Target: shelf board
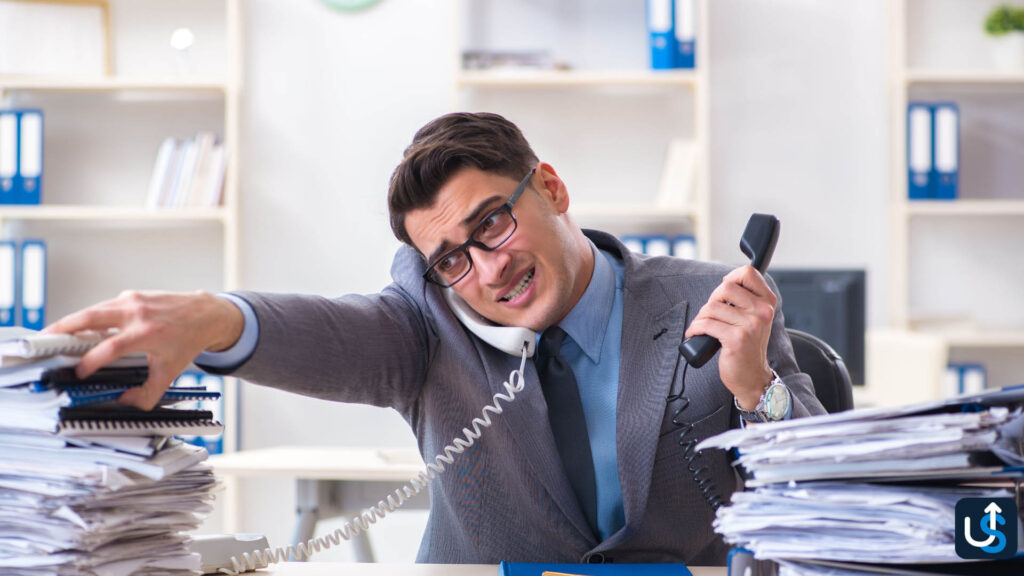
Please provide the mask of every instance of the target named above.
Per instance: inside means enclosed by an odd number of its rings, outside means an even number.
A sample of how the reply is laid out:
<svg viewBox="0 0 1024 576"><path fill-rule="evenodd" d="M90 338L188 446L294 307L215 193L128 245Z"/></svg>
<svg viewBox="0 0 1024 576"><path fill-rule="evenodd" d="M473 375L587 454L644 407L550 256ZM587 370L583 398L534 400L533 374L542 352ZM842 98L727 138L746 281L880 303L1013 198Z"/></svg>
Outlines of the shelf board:
<svg viewBox="0 0 1024 576"><path fill-rule="evenodd" d="M633 220L672 221L684 219L693 219L698 215L695 209L687 207L663 207L651 204L636 204L612 202L602 203L587 202L571 205L569 212L576 218L595 220Z"/></svg>
<svg viewBox="0 0 1024 576"><path fill-rule="evenodd" d="M1024 86L1024 73L1020 72L977 71L963 70L935 70L911 69L906 71L905 78L907 84L981 84L1019 84Z"/></svg>
<svg viewBox="0 0 1024 576"><path fill-rule="evenodd" d="M949 331L942 334L951 347L977 347L982 348L1005 347L1024 347L1024 330L965 330L961 331Z"/></svg>
<svg viewBox="0 0 1024 576"><path fill-rule="evenodd" d="M695 70L668 70L664 71L644 70L599 71L593 70L525 70L502 70L462 71L457 75L456 84L460 87L520 87L525 88L538 87L605 86L671 86L694 87L698 81L698 76Z"/></svg>
<svg viewBox="0 0 1024 576"><path fill-rule="evenodd" d="M0 90L63 92L104 92L127 91L152 92L207 92L224 93L228 90L226 83L222 81L203 79L147 78L80 78L62 77L0 76Z"/></svg>
<svg viewBox="0 0 1024 576"><path fill-rule="evenodd" d="M151 222L193 222L226 221L227 212L223 207L212 208L162 209L152 210L141 207L121 207L82 205L33 205L29 206L9 205L0 205L0 220L69 221L128 221Z"/></svg>
<svg viewBox="0 0 1024 576"><path fill-rule="evenodd" d="M979 200L906 200L906 210L909 215L922 216L1024 216L1024 199L1018 200L983 199Z"/></svg>

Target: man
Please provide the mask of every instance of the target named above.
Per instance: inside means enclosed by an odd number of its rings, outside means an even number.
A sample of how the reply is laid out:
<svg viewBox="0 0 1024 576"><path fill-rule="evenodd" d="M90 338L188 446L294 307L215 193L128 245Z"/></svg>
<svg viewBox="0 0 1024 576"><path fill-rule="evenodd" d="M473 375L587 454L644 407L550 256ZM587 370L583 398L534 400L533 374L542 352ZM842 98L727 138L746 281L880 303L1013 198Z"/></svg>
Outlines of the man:
<svg viewBox="0 0 1024 576"><path fill-rule="evenodd" d="M501 560L724 563L726 547L711 529L714 501L728 497L737 484L724 452L693 455L691 442L739 425L740 410L749 417L774 379L790 394L789 418L823 412L806 375L798 373L774 293L761 275L750 266L731 271L717 265L631 254L609 234L582 230L571 220L567 188L551 165L539 161L518 128L497 114L459 114L438 117L418 132L390 180L389 207L393 231L406 245L394 257L393 283L377 294L336 298L242 292L233 295L129 293L62 319L49 330L67 332L115 327L121 330L84 356L77 372L83 377L121 354L141 350L150 354L151 377L143 387L124 394L123 401L149 408L190 360L251 381L325 399L393 407L408 421L428 462L462 432L522 360L490 346L457 321L442 292L449 288L475 311L496 324L525 327L541 334L536 362L526 364L524 389L477 443L431 485L431 511L418 560L430 562L495 563ZM684 335L708 334L722 341L721 353L701 369L680 369L678 347Z"/></svg>

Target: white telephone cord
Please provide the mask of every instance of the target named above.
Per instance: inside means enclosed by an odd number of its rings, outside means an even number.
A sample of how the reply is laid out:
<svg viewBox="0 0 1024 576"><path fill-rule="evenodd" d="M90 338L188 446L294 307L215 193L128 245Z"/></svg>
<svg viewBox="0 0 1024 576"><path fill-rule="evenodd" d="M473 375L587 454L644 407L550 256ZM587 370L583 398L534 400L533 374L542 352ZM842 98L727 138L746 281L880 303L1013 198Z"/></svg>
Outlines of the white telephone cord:
<svg viewBox="0 0 1024 576"><path fill-rule="evenodd" d="M266 567L270 564L284 562L292 555L297 559L308 558L313 554L336 545L368 530L371 525L403 505L412 497L420 493L439 475L445 471L445 464L452 465L456 455L460 454L473 445L480 436L482 429L490 427L492 423L489 413L502 414L501 402L511 403L515 398L515 394L524 390L523 373L528 355L528 348L524 344L520 368L511 372L508 380L502 384L508 394L498 393L493 396L493 402L482 409L482 417L475 418L472 422L473 429L463 428L461 437L457 437L426 468L404 486L397 489L379 502L326 536L311 539L304 543L274 549L268 548L243 554L240 562L237 557L230 557L232 568L221 568L220 572L231 575Z"/></svg>

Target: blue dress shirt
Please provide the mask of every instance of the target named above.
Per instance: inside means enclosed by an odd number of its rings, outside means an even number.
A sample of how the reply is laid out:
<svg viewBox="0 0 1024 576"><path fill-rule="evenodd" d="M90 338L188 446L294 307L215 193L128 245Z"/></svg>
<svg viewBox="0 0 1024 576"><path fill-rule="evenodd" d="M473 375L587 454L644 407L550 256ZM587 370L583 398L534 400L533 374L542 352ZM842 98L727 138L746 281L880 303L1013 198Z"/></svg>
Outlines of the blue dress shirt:
<svg viewBox="0 0 1024 576"><path fill-rule="evenodd" d="M228 370L236 368L253 354L258 340L259 328L258 320L250 304L240 297L227 293L219 293L217 296L227 299L237 306L243 314L244 320L243 332L236 343L231 347L223 351L217 352L204 351L197 356L193 363L199 365L217 369Z"/></svg>

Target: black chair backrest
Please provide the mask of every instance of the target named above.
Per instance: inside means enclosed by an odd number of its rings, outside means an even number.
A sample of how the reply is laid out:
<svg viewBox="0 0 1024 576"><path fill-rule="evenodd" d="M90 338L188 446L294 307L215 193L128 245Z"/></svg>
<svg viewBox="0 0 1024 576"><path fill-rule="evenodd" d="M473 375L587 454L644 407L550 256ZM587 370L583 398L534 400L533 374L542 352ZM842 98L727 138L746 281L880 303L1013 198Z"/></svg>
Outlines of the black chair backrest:
<svg viewBox="0 0 1024 576"><path fill-rule="evenodd" d="M852 382L845 363L832 347L819 338L808 333L794 329L787 329L793 346L795 359L801 371L809 375L813 382L816 396L829 414L853 409Z"/></svg>

